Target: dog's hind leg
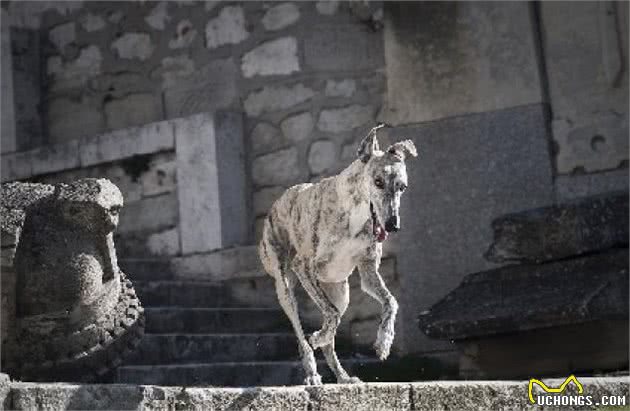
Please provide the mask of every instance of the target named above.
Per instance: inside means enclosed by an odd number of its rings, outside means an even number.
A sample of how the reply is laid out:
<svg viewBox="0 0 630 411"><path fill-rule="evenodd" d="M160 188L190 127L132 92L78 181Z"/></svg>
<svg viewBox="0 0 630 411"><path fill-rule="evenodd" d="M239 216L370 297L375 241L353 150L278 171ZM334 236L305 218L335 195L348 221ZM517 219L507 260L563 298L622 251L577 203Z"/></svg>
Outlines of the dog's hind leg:
<svg viewBox="0 0 630 411"><path fill-rule="evenodd" d="M307 264L304 259L295 258L291 264L291 268L300 281L303 287L309 296L321 311L323 318L323 323L321 329L312 334L309 341L313 349L321 348L330 344L333 342L336 330L341 318L340 312L323 290L321 283L317 279L317 264Z"/></svg>
<svg viewBox="0 0 630 411"><path fill-rule="evenodd" d="M316 363L313 350L306 340L299 317L297 305L297 301L294 294L294 290L297 279L293 273L288 270L282 270L281 274L275 280L276 290L279 302L290 321L292 325L298 340L298 346L303 367L306 375L304 385L322 385L321 377L317 372Z"/></svg>
<svg viewBox="0 0 630 411"><path fill-rule="evenodd" d="M337 308L342 317L347 308L349 301L349 288L348 281L346 280L339 283L319 283L330 300ZM331 343L321 348L328 365L334 373L338 383L342 384L353 383L361 383L360 379L356 377L350 377L340 363L335 351L335 345L334 338Z"/></svg>

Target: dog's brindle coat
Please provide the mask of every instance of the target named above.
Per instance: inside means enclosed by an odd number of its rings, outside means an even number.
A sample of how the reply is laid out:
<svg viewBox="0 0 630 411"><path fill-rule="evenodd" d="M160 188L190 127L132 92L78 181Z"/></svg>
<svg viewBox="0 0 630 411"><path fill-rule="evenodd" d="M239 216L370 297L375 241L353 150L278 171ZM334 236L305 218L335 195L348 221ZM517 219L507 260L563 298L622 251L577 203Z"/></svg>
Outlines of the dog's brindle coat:
<svg viewBox="0 0 630 411"><path fill-rule="evenodd" d="M348 278L356 267L360 273L362 289L382 304L382 316L374 347L379 358L383 360L388 357L394 336L394 326L398 305L378 273L382 252L382 243L389 232L398 230L400 198L407 184L405 157L409 154L416 156L416 148L409 139L390 146L385 152L379 150L376 134L379 126L372 129L362 142L358 151L359 158L338 175L324 179L316 184L302 184L291 187L273 205L265 221L259 253L266 271L274 278L279 302L292 324L298 339L300 353L306 374L305 385L321 385L321 377L317 372L313 349L321 348L328 364L334 372L339 383L357 383L359 379L348 375L339 362L334 349L334 337L341 318L349 303ZM323 314L323 327L310 337L310 346L306 339L300 322L294 288L298 280Z"/></svg>

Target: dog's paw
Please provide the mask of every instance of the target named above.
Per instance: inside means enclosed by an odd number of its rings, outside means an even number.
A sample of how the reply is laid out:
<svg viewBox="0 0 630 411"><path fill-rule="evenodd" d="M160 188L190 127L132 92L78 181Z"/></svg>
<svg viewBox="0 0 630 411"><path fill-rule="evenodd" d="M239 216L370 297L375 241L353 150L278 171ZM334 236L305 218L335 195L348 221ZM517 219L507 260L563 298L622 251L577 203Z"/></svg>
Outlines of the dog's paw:
<svg viewBox="0 0 630 411"><path fill-rule="evenodd" d="M374 348L379 359L383 360L387 359L390 353L391 346L393 342L394 336L394 332L383 331L379 329L376 341L374 345Z"/></svg>
<svg viewBox="0 0 630 411"><path fill-rule="evenodd" d="M359 384L363 382L362 380L357 377L353 376L354 377L346 377L338 379L337 382L339 384Z"/></svg>
<svg viewBox="0 0 630 411"><path fill-rule="evenodd" d="M334 334L329 336L325 334L321 333L321 330L313 333L309 339L309 342L312 348L315 349L323 347L328 345L332 343L334 338Z"/></svg>
<svg viewBox="0 0 630 411"><path fill-rule="evenodd" d="M309 376L308 374L304 381L304 385L322 385L322 379L320 375L316 373L310 375Z"/></svg>

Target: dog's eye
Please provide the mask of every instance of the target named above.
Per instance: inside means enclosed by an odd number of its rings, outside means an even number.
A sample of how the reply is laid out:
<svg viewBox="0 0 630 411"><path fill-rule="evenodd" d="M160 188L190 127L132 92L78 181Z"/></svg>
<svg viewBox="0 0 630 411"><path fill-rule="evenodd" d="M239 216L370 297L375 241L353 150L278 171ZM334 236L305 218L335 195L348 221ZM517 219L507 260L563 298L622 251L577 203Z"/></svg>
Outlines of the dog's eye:
<svg viewBox="0 0 630 411"><path fill-rule="evenodd" d="M402 183L400 183L398 188L399 190L399 191L403 192L407 189L407 185L406 185Z"/></svg>
<svg viewBox="0 0 630 411"><path fill-rule="evenodd" d="M383 179L381 178L376 178L374 182L375 186L380 189L383 189L385 185Z"/></svg>

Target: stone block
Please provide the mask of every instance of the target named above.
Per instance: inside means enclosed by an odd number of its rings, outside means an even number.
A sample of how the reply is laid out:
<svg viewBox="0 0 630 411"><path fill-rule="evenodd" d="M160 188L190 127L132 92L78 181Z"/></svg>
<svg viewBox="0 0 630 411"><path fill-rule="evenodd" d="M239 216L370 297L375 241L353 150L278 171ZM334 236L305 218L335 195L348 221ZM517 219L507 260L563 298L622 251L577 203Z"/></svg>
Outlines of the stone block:
<svg viewBox="0 0 630 411"><path fill-rule="evenodd" d="M628 248L595 255L537 265L526 265L508 266L488 271L471 274L465 278L459 286L427 311L422 312L419 317L420 326L424 333L434 338L456 340L528 330L584 323L601 320L622 320L628 317Z"/></svg>
<svg viewBox="0 0 630 411"><path fill-rule="evenodd" d="M317 387L305 387L312 402L317 405L317 410L344 411L357 411L362 410L366 411L379 410L411 410L412 405L411 398L411 390L410 386L406 384L388 383L382 383L378 384L350 384L348 385L328 384Z"/></svg>
<svg viewBox="0 0 630 411"><path fill-rule="evenodd" d="M38 175L52 173L77 168L80 166L79 153L79 144L77 140L73 140L66 143L45 146L31 151L32 171L33 175Z"/></svg>
<svg viewBox="0 0 630 411"><path fill-rule="evenodd" d="M88 33L101 30L106 26L106 21L100 16L89 12L80 17L79 22L82 28Z"/></svg>
<svg viewBox="0 0 630 411"><path fill-rule="evenodd" d="M500 263L505 262L537 263L597 252L611 248L628 245L628 191L586 198L572 202L506 215L493 221L494 240L486 255L489 260Z"/></svg>
<svg viewBox="0 0 630 411"><path fill-rule="evenodd" d="M267 86L251 93L247 96L244 102L245 112L251 117L256 117L263 113L277 111L286 109L307 101L311 99L316 94L313 90L301 84L297 84L293 86Z"/></svg>
<svg viewBox="0 0 630 411"><path fill-rule="evenodd" d="M142 196L152 196L174 191L176 187L177 172L175 159L157 158L151 161L148 171L142 174L140 180Z"/></svg>
<svg viewBox="0 0 630 411"><path fill-rule="evenodd" d="M158 2L144 19L147 24L153 28L157 30L164 30L167 24L172 18L168 13L168 2Z"/></svg>
<svg viewBox="0 0 630 411"><path fill-rule="evenodd" d="M128 127L139 126L158 121L162 119L162 103L159 95L148 93L142 93L138 94L132 94L122 98L109 101L105 104L104 109L107 128L111 130L115 130Z"/></svg>
<svg viewBox="0 0 630 411"><path fill-rule="evenodd" d="M149 253L156 256L171 256L180 254L180 247L179 230L176 228L171 229L149 235L146 243Z"/></svg>
<svg viewBox="0 0 630 411"><path fill-rule="evenodd" d="M245 54L242 59L241 69L243 74L247 79L256 76L281 75L287 75L300 70L298 54L297 42L294 37L285 37L265 42Z"/></svg>
<svg viewBox="0 0 630 411"><path fill-rule="evenodd" d="M71 61L64 62L60 56L53 56L47 59L46 66L47 74L51 77L50 92L64 91L68 89L84 87L89 78L100 74L103 57L99 48L95 45L90 45L80 50L77 58Z"/></svg>
<svg viewBox="0 0 630 411"><path fill-rule="evenodd" d="M375 115L375 111L373 107L366 105L353 105L343 108L325 109L321 111L317 125L318 129L327 132L339 133L340 132L348 131L374 121Z"/></svg>
<svg viewBox="0 0 630 411"><path fill-rule="evenodd" d="M175 141L173 123L168 121L150 123L142 127L135 127L119 130L98 136L82 139L80 143L79 151L81 166L84 167L113 161L131 157L135 155L150 154L155 152L172 150L175 145Z"/></svg>
<svg viewBox="0 0 630 411"><path fill-rule="evenodd" d="M589 172L616 168L623 161L628 159L628 75L625 62L628 54L628 3L603 2L599 3L577 3L571 7L559 4L544 4L541 8L541 28L544 45L545 67L547 71L551 107L553 115L553 137L557 145L556 167L560 174L567 174L577 169Z"/></svg>
<svg viewBox="0 0 630 411"><path fill-rule="evenodd" d="M159 196L146 198L139 201L126 204L121 211L120 216L120 223L118 229L118 233L124 233L144 231L157 231L175 227L178 223L178 208L177 197L175 193L171 193Z"/></svg>
<svg viewBox="0 0 630 411"><path fill-rule="evenodd" d="M124 59L138 59L142 61L147 60L153 53L155 46L152 41L149 33L142 33L130 32L123 34L114 41L111 45L111 49L115 51L118 57Z"/></svg>
<svg viewBox="0 0 630 411"><path fill-rule="evenodd" d="M134 94L151 91L153 84L147 77L141 74L132 72L125 71L125 72L113 74L103 74L99 76L91 78L88 82L89 88L98 92L105 93L113 99L118 99Z"/></svg>
<svg viewBox="0 0 630 411"><path fill-rule="evenodd" d="M245 170L242 115L236 112L202 114L175 120L177 174L179 203L180 233L183 253L203 252L244 243L249 235Z"/></svg>
<svg viewBox="0 0 630 411"><path fill-rule="evenodd" d="M56 47L59 53L63 53L66 46L76 41L76 25L73 21L68 23L64 23L51 28L48 32L49 41Z"/></svg>
<svg viewBox="0 0 630 411"><path fill-rule="evenodd" d="M250 137L253 154L260 154L274 151L287 145L278 128L268 123L261 122L256 125L252 131Z"/></svg>
<svg viewBox="0 0 630 411"><path fill-rule="evenodd" d="M1 173L2 182L25 179L32 176L31 152L18 152L3 155L0 162L1 168Z"/></svg>
<svg viewBox="0 0 630 411"><path fill-rule="evenodd" d="M105 127L105 120L101 109L88 101L76 101L63 97L49 101L46 114L49 128L49 139L54 143L92 136L103 131Z"/></svg>
<svg viewBox="0 0 630 411"><path fill-rule="evenodd" d="M411 138L418 148L419 158L407 160L409 187L401 201L401 231L390 238L396 252L397 271L401 282L400 310L405 350L421 352L439 348L452 349L449 345L429 340L413 327L418 312L425 310L458 285L466 274L486 270L494 267L483 256L492 241L491 223L494 218L513 212L550 205L554 202L552 174L548 151L548 138L543 107L539 104L507 110L452 118L410 127L396 127L388 130L389 138L393 141L404 138Z"/></svg>
<svg viewBox="0 0 630 411"><path fill-rule="evenodd" d="M612 191L621 191L629 188L629 172L628 168L623 168L618 170L592 174L572 175L565 175L557 176L554 182L555 186L556 201L560 202L588 196L601 194Z"/></svg>
<svg viewBox="0 0 630 411"><path fill-rule="evenodd" d="M213 111L217 109L230 107L236 100L238 93L236 74L238 69L232 59L213 61L207 65L184 75L171 75L171 80L165 77L165 85L167 89L164 93L164 103L167 118L183 117L194 114Z"/></svg>
<svg viewBox="0 0 630 411"><path fill-rule="evenodd" d="M208 253L195 254L176 258L172 260L172 264L175 275L177 279L185 280L204 281L219 281L243 278L248 278L264 276L263 270L258 257L257 246L246 246L242 247L236 247Z"/></svg>
<svg viewBox="0 0 630 411"><path fill-rule="evenodd" d="M267 10L261 21L266 30L275 31L288 27L298 21L300 17L300 12L297 5L293 3L284 3L275 5Z"/></svg>
<svg viewBox="0 0 630 411"><path fill-rule="evenodd" d="M221 9L217 17L210 20L207 24L205 29L206 43L206 48L211 49L216 48L224 45L237 44L241 42L249 37L249 33L246 27L245 15L241 6L228 6Z"/></svg>
<svg viewBox="0 0 630 411"><path fill-rule="evenodd" d="M285 189L284 187L268 187L254 192L253 197L253 204L254 212L256 216L266 215L269 210L274 202L284 193Z"/></svg>
<svg viewBox="0 0 630 411"><path fill-rule="evenodd" d="M311 144L308 156L308 164L310 169L313 174L320 174L331 169L336 163L337 159L337 148L333 142L326 140L319 140Z"/></svg>
<svg viewBox="0 0 630 411"><path fill-rule="evenodd" d="M327 80L325 88L325 95L331 97L342 97L349 98L355 93L356 89L356 81L353 79L345 79L340 81L332 80Z"/></svg>
<svg viewBox="0 0 630 411"><path fill-rule="evenodd" d="M278 185L287 186L297 182L302 174L298 160L298 153L295 147L260 156L254 159L252 165L252 178L255 184L262 186L267 186Z"/></svg>
<svg viewBox="0 0 630 411"><path fill-rule="evenodd" d="M1 73L0 81L1 101L1 115L0 130L1 134L0 141L0 153L6 153L16 151L17 146L16 139L16 128L15 107L13 77L13 61L11 47L11 34L9 28L10 20L6 9L1 9L1 25L2 35L0 39Z"/></svg>
<svg viewBox="0 0 630 411"><path fill-rule="evenodd" d="M383 114L383 121L396 125L409 124L465 114L489 111L542 102L542 96L534 38L535 29L532 20L533 13L527 3L404 3L385 3L384 43L387 77L387 102Z"/></svg>
<svg viewBox="0 0 630 411"><path fill-rule="evenodd" d="M365 26L359 25L339 25L321 24L313 27L306 35L304 42L304 59L306 67L315 70L333 71L373 69L384 65L383 52L383 45L381 33L365 30Z"/></svg>
<svg viewBox="0 0 630 411"><path fill-rule="evenodd" d="M297 114L287 118L280 124L284 136L296 143L308 139L313 131L314 123L313 116L308 111L303 113Z"/></svg>

